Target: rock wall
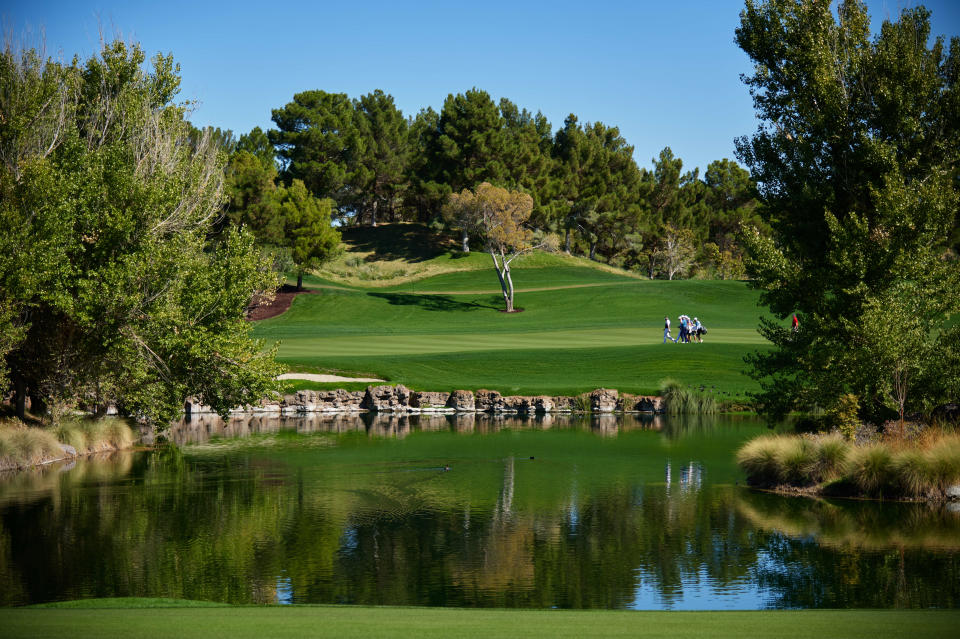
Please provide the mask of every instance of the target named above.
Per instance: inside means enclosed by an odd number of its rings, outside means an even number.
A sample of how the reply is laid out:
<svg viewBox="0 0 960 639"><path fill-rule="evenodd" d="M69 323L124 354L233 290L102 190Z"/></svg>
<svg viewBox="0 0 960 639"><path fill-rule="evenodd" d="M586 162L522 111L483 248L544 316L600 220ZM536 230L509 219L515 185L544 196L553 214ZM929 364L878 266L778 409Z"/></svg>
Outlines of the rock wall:
<svg viewBox="0 0 960 639"><path fill-rule="evenodd" d="M365 391L328 390L322 391L301 391L275 399L264 399L260 404L231 410L235 414L294 415L317 413L345 413L365 411L377 413L438 413L442 414L465 413L522 414L531 415L572 412L591 412L600 414L622 412L661 413L663 409L661 397L652 396L634 396L620 393L615 389L598 389L582 396L504 396L497 391L482 389L475 392L464 390L445 392L413 391L402 385L369 386ZM184 406L187 417L214 413L213 409L190 397Z"/></svg>

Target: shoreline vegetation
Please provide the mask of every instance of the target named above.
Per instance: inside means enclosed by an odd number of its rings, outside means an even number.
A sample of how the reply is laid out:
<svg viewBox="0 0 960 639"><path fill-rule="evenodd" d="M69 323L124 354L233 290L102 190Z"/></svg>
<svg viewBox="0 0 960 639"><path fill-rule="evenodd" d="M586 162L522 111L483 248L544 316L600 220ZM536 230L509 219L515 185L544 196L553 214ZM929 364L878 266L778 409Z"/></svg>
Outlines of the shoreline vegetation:
<svg viewBox="0 0 960 639"><path fill-rule="evenodd" d="M787 495L850 497L940 502L950 499L960 499L960 434L945 428L927 427L912 438L903 438L892 433L860 443L846 439L840 433L787 435L764 435L748 441L736 452L737 463L746 474L749 486Z"/></svg>
<svg viewBox="0 0 960 639"><path fill-rule="evenodd" d="M120 418L80 419L70 422L63 422L52 427L31 426L17 419L0 419L0 472L20 470L99 453L128 449L136 444L139 436Z"/></svg>

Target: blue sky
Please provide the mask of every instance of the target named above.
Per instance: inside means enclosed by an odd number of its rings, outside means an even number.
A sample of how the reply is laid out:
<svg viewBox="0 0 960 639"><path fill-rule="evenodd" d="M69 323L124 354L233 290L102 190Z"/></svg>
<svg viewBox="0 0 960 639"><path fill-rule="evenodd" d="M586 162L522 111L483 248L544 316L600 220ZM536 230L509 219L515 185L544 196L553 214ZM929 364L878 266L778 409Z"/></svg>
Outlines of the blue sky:
<svg viewBox="0 0 960 639"><path fill-rule="evenodd" d="M271 127L270 113L300 91L316 88L357 97L378 88L393 95L401 111L410 116L426 105L439 110L447 94L461 92L475 86L535 112L540 109L557 129L571 111L583 121L599 121L619 127L643 167L665 146L670 146L689 168L734 155L733 139L756 129L751 100L738 75L750 71L748 59L732 42L742 0L595 2L381 2L377 0L330 2L131 2L97 1L52 2L15 0L0 5L3 30L35 44L42 33L49 53L69 59L75 52L87 57L98 49L100 31L140 42L148 54L172 52L182 68L182 98L199 101L192 118L196 125L212 125L242 133L256 126ZM960 0L929 0L935 34L960 35ZM910 0L869 0L873 20L898 15L901 7L919 4Z"/></svg>

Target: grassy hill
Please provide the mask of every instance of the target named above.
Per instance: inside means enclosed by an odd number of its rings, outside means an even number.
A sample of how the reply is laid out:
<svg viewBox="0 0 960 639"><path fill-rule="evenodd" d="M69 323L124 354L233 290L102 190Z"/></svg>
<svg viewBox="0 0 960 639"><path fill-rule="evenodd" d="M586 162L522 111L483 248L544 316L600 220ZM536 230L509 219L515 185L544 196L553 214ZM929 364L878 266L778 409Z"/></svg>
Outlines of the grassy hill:
<svg viewBox="0 0 960 639"><path fill-rule="evenodd" d="M745 353L764 346L755 329L761 310L757 305L757 294L740 282L700 281L650 281L582 259L552 254L534 254L518 262L515 268L516 303L524 312L505 315L497 278L486 255L478 252L462 257L449 250L419 248L414 240L428 242L424 229L414 225L391 225L374 229L353 229L344 235L349 247L341 261L316 276L305 278L305 286L319 290L319 294L299 296L286 314L257 323L254 333L270 342L280 341L279 360L293 369L373 375L420 389L440 390L490 388L509 394L572 394L603 386L629 392L653 393L666 376L735 396L753 387L753 382L741 372ZM663 317L668 314L675 324L680 313L699 317L709 330L705 344L662 344ZM370 283L342 275L357 258L381 276Z"/></svg>

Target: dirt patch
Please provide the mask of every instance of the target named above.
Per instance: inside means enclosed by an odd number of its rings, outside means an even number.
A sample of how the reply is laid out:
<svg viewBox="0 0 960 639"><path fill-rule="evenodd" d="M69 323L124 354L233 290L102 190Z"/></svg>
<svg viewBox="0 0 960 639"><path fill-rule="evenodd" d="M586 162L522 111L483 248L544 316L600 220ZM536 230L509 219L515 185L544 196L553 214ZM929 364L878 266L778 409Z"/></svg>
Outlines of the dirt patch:
<svg viewBox="0 0 960 639"><path fill-rule="evenodd" d="M257 321L271 318L281 315L289 309L295 296L302 294L315 294L320 292L308 289L299 290L294 286L285 284L273 294L257 296L252 299L246 313L246 320L251 321Z"/></svg>

